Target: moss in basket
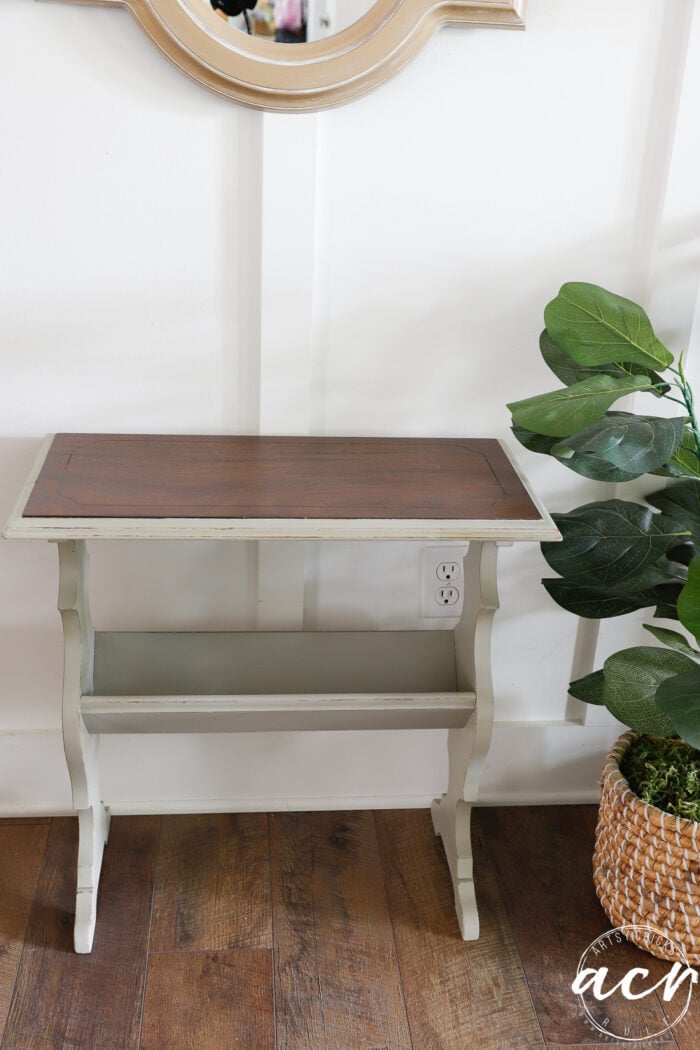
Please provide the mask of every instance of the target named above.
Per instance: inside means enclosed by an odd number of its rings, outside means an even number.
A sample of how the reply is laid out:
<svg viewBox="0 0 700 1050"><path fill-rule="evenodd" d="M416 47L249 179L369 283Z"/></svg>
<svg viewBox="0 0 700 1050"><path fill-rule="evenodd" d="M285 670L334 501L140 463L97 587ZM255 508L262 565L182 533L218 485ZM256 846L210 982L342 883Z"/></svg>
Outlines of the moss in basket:
<svg viewBox="0 0 700 1050"><path fill-rule="evenodd" d="M620 770L627 780L632 790L642 801L681 818L693 821L700 821L700 751L681 740L639 736L627 749L620 762Z"/></svg>

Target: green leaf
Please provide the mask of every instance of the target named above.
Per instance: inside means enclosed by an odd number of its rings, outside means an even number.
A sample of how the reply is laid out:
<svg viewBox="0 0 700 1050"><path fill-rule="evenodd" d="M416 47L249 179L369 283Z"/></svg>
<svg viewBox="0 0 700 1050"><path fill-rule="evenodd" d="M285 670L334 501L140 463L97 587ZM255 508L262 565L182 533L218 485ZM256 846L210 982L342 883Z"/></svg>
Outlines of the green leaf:
<svg viewBox="0 0 700 1050"><path fill-rule="evenodd" d="M680 417L672 419L638 415L622 412L610 412L580 432L553 446L551 454L558 456L567 450L569 459L576 453L584 455L592 454L608 461L611 465L636 477L658 468L669 460L682 441L685 419Z"/></svg>
<svg viewBox="0 0 700 1050"><path fill-rule="evenodd" d="M698 639L700 635L700 557L695 557L691 562L688 568L688 579L679 596L677 605L679 618L682 624Z"/></svg>
<svg viewBox="0 0 700 1050"><path fill-rule="evenodd" d="M700 478L700 460L697 455L695 441L692 431L685 429L680 445L666 464L651 472L671 477Z"/></svg>
<svg viewBox="0 0 700 1050"><path fill-rule="evenodd" d="M668 678L659 685L656 697L656 702L659 709L669 720L675 732L695 748L700 748L700 668L696 665L684 672Z"/></svg>
<svg viewBox="0 0 700 1050"><path fill-rule="evenodd" d="M577 473L592 480L619 483L635 479L638 475L624 471L612 466L609 461L593 454L574 454L568 458L559 460L567 467ZM559 443L559 439L538 434L514 425L512 432L519 442L527 449L534 452L551 455L553 446Z"/></svg>
<svg viewBox="0 0 700 1050"><path fill-rule="evenodd" d="M695 555L693 543L687 542L673 547L667 551L666 556L669 560L683 566L688 567L690 563Z"/></svg>
<svg viewBox="0 0 700 1050"><path fill-rule="evenodd" d="M690 531L692 539L696 546L700 540L700 481L689 479L672 483L666 487L645 496L647 502L663 512L667 517L676 521L678 525Z"/></svg>
<svg viewBox="0 0 700 1050"><path fill-rule="evenodd" d="M685 637L678 632L668 629L649 624L644 624L643 627L664 644L674 650L690 656L700 656L700 651L694 648Z"/></svg>
<svg viewBox="0 0 700 1050"><path fill-rule="evenodd" d="M634 362L613 362L593 366L577 364L570 356L555 343L548 330L544 328L540 337L540 351L545 362L552 372L567 386L584 380L596 375L606 375L616 378L625 378L635 375L645 376L653 385L649 391L659 398L671 389L669 384L664 383L662 377L654 371Z"/></svg>
<svg viewBox="0 0 700 1050"><path fill-rule="evenodd" d="M507 406L510 410L515 424L543 435L562 437L573 435L602 416L616 400L628 394L649 388L649 381L643 377L635 376L624 379L614 379L608 376L595 376L574 385L512 403Z"/></svg>
<svg viewBox="0 0 700 1050"><path fill-rule="evenodd" d="M643 590L636 591L575 584L560 578L554 579L542 579L543 585L554 601L569 612L588 619L599 619L610 618L653 606L655 617L666 619L678 619L677 608L677 600L682 587L681 582L665 583Z"/></svg>
<svg viewBox="0 0 700 1050"><path fill-rule="evenodd" d="M552 515L562 535L563 541L541 543L541 550L550 567L570 582L590 586L592 579L596 586L624 590L643 590L674 578L674 567L664 557L667 550L677 545L684 534L673 520L654 512L650 508L622 500L607 500L584 505L567 514Z"/></svg>
<svg viewBox="0 0 700 1050"><path fill-rule="evenodd" d="M591 366L615 362L633 362L652 368L667 368L673 361L673 356L655 336L650 321L643 309L633 302L593 284L577 282L563 284L557 297L548 304L544 313L545 323L553 341L577 363Z"/></svg>
<svg viewBox="0 0 700 1050"><path fill-rule="evenodd" d="M700 542L700 481L689 478L682 481L674 481L665 487L649 493L644 499L654 507L658 508L666 517L675 521L679 528L687 529L690 533L682 545L684 548L691 547L694 556L699 553L698 546ZM667 553L672 560L687 565L691 560L686 558L678 548L672 548Z"/></svg>
<svg viewBox="0 0 700 1050"><path fill-rule="evenodd" d="M551 449L558 439L536 433L518 425L514 425L511 429L512 433L521 444L530 451L542 454L551 454Z"/></svg>
<svg viewBox="0 0 700 1050"><path fill-rule="evenodd" d="M598 670L570 683L569 688L570 695L582 701L600 706L604 706L604 686L605 678L603 670Z"/></svg>
<svg viewBox="0 0 700 1050"><path fill-rule="evenodd" d="M615 717L636 731L654 736L673 736L676 730L671 720L657 705L655 699L659 686L667 679L696 667L686 655L664 649L647 647L635 647L613 654L604 663L605 682L604 697L606 706Z"/></svg>
<svg viewBox="0 0 700 1050"><path fill-rule="evenodd" d="M675 581L674 582L661 584L650 589L649 593L653 596L656 603L654 614L657 618L664 619L678 619L677 604L678 597L682 588L682 583Z"/></svg>

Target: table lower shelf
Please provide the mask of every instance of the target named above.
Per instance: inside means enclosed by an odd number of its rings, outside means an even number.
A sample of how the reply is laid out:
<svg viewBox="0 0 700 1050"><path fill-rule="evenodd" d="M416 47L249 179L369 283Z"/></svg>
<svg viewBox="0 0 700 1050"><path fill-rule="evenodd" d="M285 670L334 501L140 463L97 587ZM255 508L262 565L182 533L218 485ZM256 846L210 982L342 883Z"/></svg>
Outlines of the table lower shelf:
<svg viewBox="0 0 700 1050"><path fill-rule="evenodd" d="M59 602L64 634L63 740L79 828L79 840L74 944L78 953L91 951L97 912L97 894L110 814L100 789L99 742L100 733L306 729L321 730L350 729L447 728L448 791L432 804L433 826L442 839L451 874L460 929L464 939L476 939L479 927L473 881L469 819L491 738L493 701L490 667L491 622L498 603L496 584L496 542L471 542L464 564L464 609L455 631L191 632L93 632L89 609L87 552L83 540L59 541Z"/></svg>
<svg viewBox="0 0 700 1050"><path fill-rule="evenodd" d="M442 631L204 632L98 632L95 636L94 691L81 697L81 714L90 733L189 732L427 728L457 728L466 724L477 700L474 692L457 690L453 632Z"/></svg>

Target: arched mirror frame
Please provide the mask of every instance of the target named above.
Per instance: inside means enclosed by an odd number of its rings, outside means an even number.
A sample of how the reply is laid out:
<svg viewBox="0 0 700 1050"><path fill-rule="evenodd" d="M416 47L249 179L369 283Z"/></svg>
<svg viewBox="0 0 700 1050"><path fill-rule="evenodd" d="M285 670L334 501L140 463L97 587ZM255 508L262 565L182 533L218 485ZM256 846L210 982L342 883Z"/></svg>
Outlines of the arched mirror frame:
<svg viewBox="0 0 700 1050"><path fill-rule="evenodd" d="M169 60L199 83L220 94L257 109L273 111L313 111L343 103L360 96L387 80L410 60L441 25L469 25L524 29L526 0L377 0L371 10L342 32L312 43L286 45L247 35L229 26L202 0L76 0L80 3L126 7Z"/></svg>

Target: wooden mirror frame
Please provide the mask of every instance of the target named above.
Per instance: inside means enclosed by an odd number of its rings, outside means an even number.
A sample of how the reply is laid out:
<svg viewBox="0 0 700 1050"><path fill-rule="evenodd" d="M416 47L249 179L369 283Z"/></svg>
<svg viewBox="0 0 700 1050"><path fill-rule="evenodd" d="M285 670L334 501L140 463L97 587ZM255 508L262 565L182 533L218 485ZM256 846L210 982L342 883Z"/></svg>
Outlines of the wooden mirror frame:
<svg viewBox="0 0 700 1050"><path fill-rule="evenodd" d="M344 103L365 94L402 68L441 25L468 25L523 29L527 0L378 0L373 7L349 28L322 40L288 46L233 30L202 0L69 0L77 3L126 7L169 60L195 80L219 94L258 109L274 111L312 111Z"/></svg>

